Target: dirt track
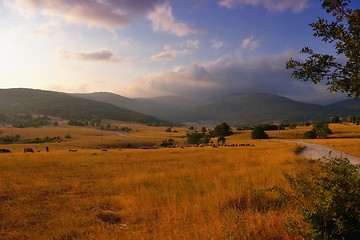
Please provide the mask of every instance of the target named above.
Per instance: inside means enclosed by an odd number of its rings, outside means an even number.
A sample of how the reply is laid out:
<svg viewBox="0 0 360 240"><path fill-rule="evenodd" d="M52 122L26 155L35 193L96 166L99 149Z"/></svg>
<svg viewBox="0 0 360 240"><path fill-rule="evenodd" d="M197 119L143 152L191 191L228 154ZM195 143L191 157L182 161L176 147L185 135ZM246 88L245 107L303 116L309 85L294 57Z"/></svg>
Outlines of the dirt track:
<svg viewBox="0 0 360 240"><path fill-rule="evenodd" d="M307 159L317 159L326 156L339 157L341 156L346 158L353 164L360 164L360 158L358 157L353 156L331 148L316 144L308 143L307 142L295 141L297 143L305 146L304 150L298 155L301 156Z"/></svg>

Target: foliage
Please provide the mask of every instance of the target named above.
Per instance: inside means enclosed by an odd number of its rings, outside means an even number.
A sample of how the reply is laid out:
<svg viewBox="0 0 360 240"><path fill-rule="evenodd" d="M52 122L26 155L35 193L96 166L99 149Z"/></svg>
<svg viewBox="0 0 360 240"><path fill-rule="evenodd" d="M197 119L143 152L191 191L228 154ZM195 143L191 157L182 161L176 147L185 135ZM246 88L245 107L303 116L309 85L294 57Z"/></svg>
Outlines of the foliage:
<svg viewBox="0 0 360 240"><path fill-rule="evenodd" d="M211 137L212 137L229 136L233 134L231 127L225 122L222 123L218 125L211 131L210 132Z"/></svg>
<svg viewBox="0 0 360 240"><path fill-rule="evenodd" d="M163 140L161 144L160 145L160 146L165 147L170 147L174 146L175 141L173 140L175 139L166 139L164 140Z"/></svg>
<svg viewBox="0 0 360 240"><path fill-rule="evenodd" d="M265 132L264 128L260 125L256 126L255 126L251 133L252 140L253 139L268 139L269 137L269 135Z"/></svg>
<svg viewBox="0 0 360 240"><path fill-rule="evenodd" d="M171 129L173 128L169 127L167 128L166 128L165 132L171 132L173 130Z"/></svg>
<svg viewBox="0 0 360 240"><path fill-rule="evenodd" d="M83 126L87 125L84 121L72 119L71 118L68 122L68 125L73 126Z"/></svg>
<svg viewBox="0 0 360 240"><path fill-rule="evenodd" d="M14 143L18 141L19 141L20 137L20 135L16 134L18 135L11 136L13 135L8 135L4 137L1 137L0 139L0 143L3 144L7 144ZM1 131L0 133L1 135Z"/></svg>
<svg viewBox="0 0 360 240"><path fill-rule="evenodd" d="M340 119L339 116L334 116L336 117L331 117L330 119L330 123L340 123Z"/></svg>
<svg viewBox="0 0 360 240"><path fill-rule="evenodd" d="M189 144L199 144L203 143L205 144L210 142L211 137L208 135L204 134L200 132L194 131L196 132L190 133L189 131L186 135L186 143Z"/></svg>
<svg viewBox="0 0 360 240"><path fill-rule="evenodd" d="M304 174L293 177L286 173L285 176L289 183L292 191L288 197L292 202L296 208L298 213L303 216L303 221L311 227L311 230L306 233L304 227L299 220L293 219L291 223L294 231L296 227L300 227L299 232L303 232L306 238L313 239L360 239L360 180L359 175L360 165L353 165L345 158L330 158L328 159L320 159L315 162L319 165L319 169L312 170Z"/></svg>
<svg viewBox="0 0 360 240"><path fill-rule="evenodd" d="M225 143L226 142L226 138L224 136L220 136L219 138L218 136L217 142L220 143Z"/></svg>
<svg viewBox="0 0 360 240"><path fill-rule="evenodd" d="M18 128L37 127L44 126L52 124L51 123L50 119L46 116L39 116L34 118L32 115L28 114L15 114L8 118L8 122L12 123L13 126Z"/></svg>
<svg viewBox="0 0 360 240"><path fill-rule="evenodd" d="M30 140L30 143L55 143L62 142L63 140L60 136L52 137L47 137L49 136L42 138L37 138Z"/></svg>
<svg viewBox="0 0 360 240"><path fill-rule="evenodd" d="M304 63L291 58L286 64L286 68L293 69L292 77L304 81L311 81L316 84L324 80L329 87L327 88L332 92L344 92L351 96L360 97L360 59L359 55L360 49L360 9L351 9L349 6L350 0L323 0L322 7L333 16L332 22L324 18L319 18L317 22L310 24L314 32L314 36L322 38L322 41L332 44L336 51L337 56L345 55L345 59L340 61L336 56L315 53L310 47L304 47L300 53L309 55L309 57Z"/></svg>
<svg viewBox="0 0 360 240"><path fill-rule="evenodd" d="M315 132L311 130L306 132L305 131L303 138L306 139L316 139L317 137Z"/></svg>
<svg viewBox="0 0 360 240"><path fill-rule="evenodd" d="M332 132L327 123L316 123L314 124L313 125L313 129L307 132L305 132L304 137L306 139L324 138L326 138L328 134L331 134Z"/></svg>

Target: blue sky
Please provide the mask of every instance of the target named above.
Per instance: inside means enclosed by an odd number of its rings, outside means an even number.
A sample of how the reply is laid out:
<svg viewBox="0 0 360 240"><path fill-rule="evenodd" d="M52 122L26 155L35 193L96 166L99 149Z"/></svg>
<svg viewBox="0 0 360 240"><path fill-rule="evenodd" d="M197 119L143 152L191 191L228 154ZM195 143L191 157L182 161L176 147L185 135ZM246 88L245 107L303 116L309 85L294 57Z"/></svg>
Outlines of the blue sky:
<svg viewBox="0 0 360 240"><path fill-rule="evenodd" d="M308 24L315 21L320 16L327 17L321 6L321 1L315 0L151 0L144 1L128 0L1 0L0 5L0 62L2 70L0 74L0 88L24 87L69 92L88 92L103 91L112 92L129 97L152 97L168 95L177 95L200 100L237 92L268 92L307 102L321 103L332 102L342 99L345 95L329 93L324 85L314 85L291 79L290 74L284 67L285 61L291 57L299 57L298 53L302 47L308 46L324 53L333 53L332 47L312 36L312 31ZM353 8L360 5L358 1L352 1Z"/></svg>

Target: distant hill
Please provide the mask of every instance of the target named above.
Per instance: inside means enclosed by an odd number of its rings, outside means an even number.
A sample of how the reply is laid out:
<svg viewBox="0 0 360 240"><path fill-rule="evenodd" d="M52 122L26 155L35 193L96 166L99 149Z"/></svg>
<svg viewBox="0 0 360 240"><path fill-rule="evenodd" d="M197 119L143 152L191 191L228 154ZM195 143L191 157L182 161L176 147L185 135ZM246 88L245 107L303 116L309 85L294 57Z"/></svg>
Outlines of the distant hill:
<svg viewBox="0 0 360 240"><path fill-rule="evenodd" d="M103 92L95 92L97 93L81 94L75 94L75 96L93 100L112 104L123 108L130 109L134 111L149 115L155 116L161 119L176 123L180 123L184 120L183 116L191 114L190 109L194 108L198 104L190 100L182 97L173 96L169 96L154 98L137 98L133 99L111 93Z"/></svg>
<svg viewBox="0 0 360 240"><path fill-rule="evenodd" d="M127 109L121 108L111 104L77 97L70 94L48 91L29 89L0 89L0 112L5 115L18 114L41 114L59 117L66 119L86 119L90 120L96 118L105 119L109 119L132 122L138 122L147 124L152 123L161 124L166 122L150 116Z"/></svg>
<svg viewBox="0 0 360 240"><path fill-rule="evenodd" d="M224 121L235 124L244 125L254 123L258 123L278 121L285 122L299 122L313 120L318 120L324 117L317 113L323 108L319 105L302 103L283 97L266 93L252 93L248 94L230 95L228 98L222 97L221 101L210 103L196 108L194 112L197 112L197 118L204 119L211 115L211 120Z"/></svg>
<svg viewBox="0 0 360 240"><path fill-rule="evenodd" d="M261 123L273 123L274 121L289 122L326 121L335 116L346 117L351 115L360 116L360 101L350 99L326 106L298 102L281 96L265 93L237 93L215 98L205 104L199 104L183 97L169 96L154 98L129 98L112 93L101 92L86 94L69 94L57 92L27 89L9 89L0 91L0 121L2 113L9 114L22 113L43 114L61 117L67 119L84 119L96 118L145 123L168 124L168 122L179 123L188 123L205 122L214 123L227 122L233 126L250 125Z"/></svg>
<svg viewBox="0 0 360 240"><path fill-rule="evenodd" d="M360 116L360 100L352 99L347 99L327 106L325 107L325 111L331 112L339 116L349 116L351 115Z"/></svg>
<svg viewBox="0 0 360 240"><path fill-rule="evenodd" d="M213 98L206 103L201 105L185 98L173 96L169 96L158 98L143 98L133 99L114 94L104 93L94 93L90 94L82 94L78 96L100 101L111 103L118 106L134 110L142 113L151 115L174 122L227 122L233 125L251 125L261 123L271 123L275 121L288 122L327 121L332 117L337 116L360 115L360 103L354 100L347 100L327 106L303 103L273 94L263 93L235 93L224 96Z"/></svg>

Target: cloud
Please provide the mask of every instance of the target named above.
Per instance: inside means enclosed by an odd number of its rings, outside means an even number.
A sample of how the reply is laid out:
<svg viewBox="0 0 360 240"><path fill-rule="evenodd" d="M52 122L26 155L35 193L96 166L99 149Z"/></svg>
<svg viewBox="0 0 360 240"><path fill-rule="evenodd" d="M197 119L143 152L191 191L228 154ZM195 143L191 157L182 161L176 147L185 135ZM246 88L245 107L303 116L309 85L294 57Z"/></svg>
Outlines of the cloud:
<svg viewBox="0 0 360 240"><path fill-rule="evenodd" d="M155 32L167 32L175 35L180 37L198 33L200 32L199 30L185 23L179 21L173 16L172 9L170 5L168 3L156 6L154 10L148 14L148 18L152 23L152 27Z"/></svg>
<svg viewBox="0 0 360 240"><path fill-rule="evenodd" d="M164 1L165 0L151 0L141 1L119 0L4 0L5 4L22 12L31 13L40 13L47 16L55 16L63 18L70 22L82 23L91 26L101 27L109 29L112 29L129 25L134 17L139 16L144 16L154 8L154 6Z"/></svg>
<svg viewBox="0 0 360 240"><path fill-rule="evenodd" d="M165 49L159 53L155 54L150 57L151 60L156 61L168 61L173 60L179 57L188 56L192 54L189 50L185 49L180 50L176 49L169 45L167 45L163 48Z"/></svg>
<svg viewBox="0 0 360 240"><path fill-rule="evenodd" d="M290 10L294 12L300 12L302 11L309 6L309 0L218 0L218 5L225 8L229 9L233 9L239 6L246 5L257 6L261 6L265 8L270 11L279 12L283 11Z"/></svg>
<svg viewBox="0 0 360 240"><path fill-rule="evenodd" d="M212 40L211 41L211 48L215 49L219 49L223 47L224 45L223 41L215 39L214 39Z"/></svg>
<svg viewBox="0 0 360 240"><path fill-rule="evenodd" d="M248 37L250 38L247 38L242 41L241 48L247 50L252 51L256 49L260 46L257 40L256 40L252 37Z"/></svg>
<svg viewBox="0 0 360 240"><path fill-rule="evenodd" d="M126 63L130 61L131 59L127 57L120 57L118 56L110 50L105 48L102 48L97 50L85 52L75 52L63 50L60 50L58 53L59 56L64 59L73 59L81 61L92 61L111 62L121 62Z"/></svg>
<svg viewBox="0 0 360 240"><path fill-rule="evenodd" d="M189 39L183 44L182 44L183 46L191 48L195 48L195 49L199 48L200 44L200 40L198 39Z"/></svg>
<svg viewBox="0 0 360 240"><path fill-rule="evenodd" d="M294 57L295 53L291 51L287 51L278 55L259 57L255 57L244 60L239 58L236 54L224 56L214 61L201 64L195 64L185 67L178 67L166 72L152 73L137 79L128 86L123 92L130 96L145 96L150 97L168 95L178 95L200 100L208 99L214 97L236 92L266 92L286 96L295 99L309 99L319 100L326 92L324 85L317 85L316 87L312 84L301 82L290 78L290 72L285 69L285 63L289 58Z"/></svg>
<svg viewBox="0 0 360 240"><path fill-rule="evenodd" d="M48 22L43 24L39 26L33 31L35 34L44 35L52 35L63 34L64 32L60 24L54 21L50 21Z"/></svg>

